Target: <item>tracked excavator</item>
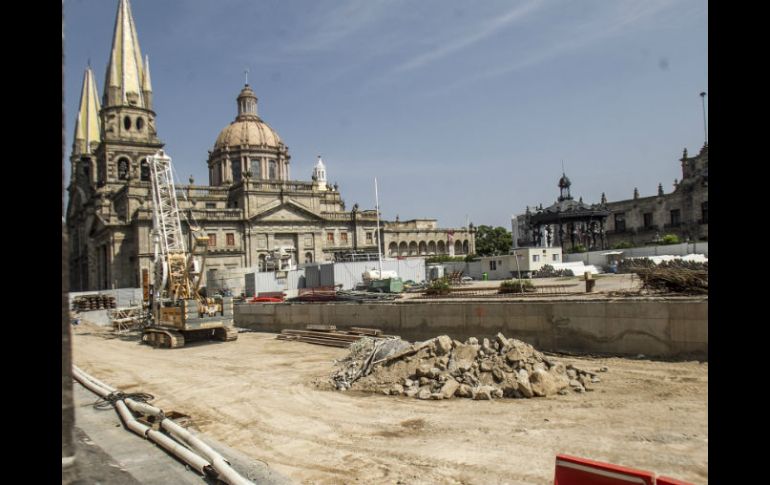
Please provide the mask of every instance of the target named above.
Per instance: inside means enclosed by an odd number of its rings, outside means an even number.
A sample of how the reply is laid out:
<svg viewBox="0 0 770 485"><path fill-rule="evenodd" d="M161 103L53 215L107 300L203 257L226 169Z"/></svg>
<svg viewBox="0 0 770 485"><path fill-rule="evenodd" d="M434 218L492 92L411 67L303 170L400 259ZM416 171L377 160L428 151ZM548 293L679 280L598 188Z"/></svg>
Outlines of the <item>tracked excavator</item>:
<svg viewBox="0 0 770 485"><path fill-rule="evenodd" d="M188 251L182 231L179 208L172 170L171 159L162 149L148 158L152 191L154 263L154 281L150 289L148 321L143 329L142 342L164 348L176 348L184 346L186 342L201 340L234 341L238 335L233 325L233 306L232 297L206 297L201 294L200 287L208 246L208 238L194 221L188 220L192 248Z"/></svg>

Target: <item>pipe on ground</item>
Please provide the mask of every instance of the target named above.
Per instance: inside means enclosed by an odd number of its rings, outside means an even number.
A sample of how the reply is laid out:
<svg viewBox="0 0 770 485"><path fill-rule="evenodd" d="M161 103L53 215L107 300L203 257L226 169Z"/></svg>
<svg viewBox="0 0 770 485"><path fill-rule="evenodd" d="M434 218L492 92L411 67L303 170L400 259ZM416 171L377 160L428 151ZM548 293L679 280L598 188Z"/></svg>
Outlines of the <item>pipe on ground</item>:
<svg viewBox="0 0 770 485"><path fill-rule="evenodd" d="M210 463L164 434L154 430L136 420L123 401L116 401L115 406L117 411L125 425L129 430L144 438L149 439L174 455L195 469L204 476L208 476L207 470L211 469ZM78 382L104 399L115 390L106 385L86 374L78 368L73 365L73 375Z"/></svg>
<svg viewBox="0 0 770 485"><path fill-rule="evenodd" d="M126 399L115 403L118 412L126 425L130 430L143 437L148 438L184 461L204 475L208 475L206 468L213 468L217 473L219 479L231 485L253 485L253 483L236 472L224 458L207 444L173 421L164 417L161 409L143 402L138 402L126 397ZM79 382L92 391L104 398L117 390L80 370L77 366L73 366L73 374ZM160 424L161 428L169 432L171 436L189 447L192 451L169 438L169 437L138 422L127 408L143 414L162 417Z"/></svg>

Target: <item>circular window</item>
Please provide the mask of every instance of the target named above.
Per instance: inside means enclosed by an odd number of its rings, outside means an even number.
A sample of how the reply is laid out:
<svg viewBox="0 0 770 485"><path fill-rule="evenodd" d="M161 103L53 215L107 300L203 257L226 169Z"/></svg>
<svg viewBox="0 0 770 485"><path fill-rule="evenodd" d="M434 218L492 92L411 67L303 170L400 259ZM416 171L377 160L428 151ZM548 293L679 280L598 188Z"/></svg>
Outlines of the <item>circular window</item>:
<svg viewBox="0 0 770 485"><path fill-rule="evenodd" d="M144 123L144 122L143 118L139 117L138 117L136 121L136 126L137 130L142 130Z"/></svg>
<svg viewBox="0 0 770 485"><path fill-rule="evenodd" d="M124 116L124 126L126 130L129 130L131 127L131 121L130 117L126 116L125 118Z"/></svg>

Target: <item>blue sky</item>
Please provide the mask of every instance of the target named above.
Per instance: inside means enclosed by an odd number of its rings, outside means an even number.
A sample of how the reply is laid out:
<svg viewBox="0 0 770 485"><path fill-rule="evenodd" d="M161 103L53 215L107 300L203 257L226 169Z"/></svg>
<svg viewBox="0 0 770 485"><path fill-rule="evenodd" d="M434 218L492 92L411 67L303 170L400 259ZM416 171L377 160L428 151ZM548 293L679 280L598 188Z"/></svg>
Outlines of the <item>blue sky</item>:
<svg viewBox="0 0 770 485"><path fill-rule="evenodd" d="M465 226L467 216L473 224L502 225L510 230L510 216L524 211L526 205L554 203L563 162L574 194L593 204L604 191L610 201L630 198L637 186L641 196L655 195L659 181L669 193L675 178L681 178L680 159L683 147L696 154L705 141L700 91L708 91L707 1L703 0L489 0L472 2L451 0L216 0L131 0L142 53L150 59L158 133L184 182L191 173L198 184L207 183L206 157L220 131L236 117L236 96L244 84L244 68L250 69L249 82L259 98L259 114L290 147L292 179L309 180L317 154L323 155L330 181L337 181L348 207L374 208L373 177L378 177L382 211L385 219L437 218L441 227ZM67 152L71 145L83 72L90 58L101 97L118 0L66 0L65 5L65 87Z"/></svg>

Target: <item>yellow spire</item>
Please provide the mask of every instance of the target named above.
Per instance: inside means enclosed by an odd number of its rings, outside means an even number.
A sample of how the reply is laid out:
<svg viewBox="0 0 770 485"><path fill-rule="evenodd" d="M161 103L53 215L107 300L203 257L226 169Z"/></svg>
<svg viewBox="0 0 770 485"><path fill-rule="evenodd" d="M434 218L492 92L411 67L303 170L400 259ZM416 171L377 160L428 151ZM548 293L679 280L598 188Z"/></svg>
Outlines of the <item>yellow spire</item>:
<svg viewBox="0 0 770 485"><path fill-rule="evenodd" d="M145 77L141 53L135 26L128 0L120 0L117 13L110 60L107 70L107 77L105 89L105 107L112 106L131 105L141 107L146 107L142 91L142 85Z"/></svg>
<svg viewBox="0 0 770 485"><path fill-rule="evenodd" d="M148 56L145 56L144 72L142 86L142 90L150 92L152 91L151 82L149 62Z"/></svg>
<svg viewBox="0 0 770 485"><path fill-rule="evenodd" d="M99 117L100 105L96 86L93 74L89 66L85 72L81 94L80 103L75 126L75 132L73 146L73 153L78 154L92 153L91 145L100 142L100 124Z"/></svg>

